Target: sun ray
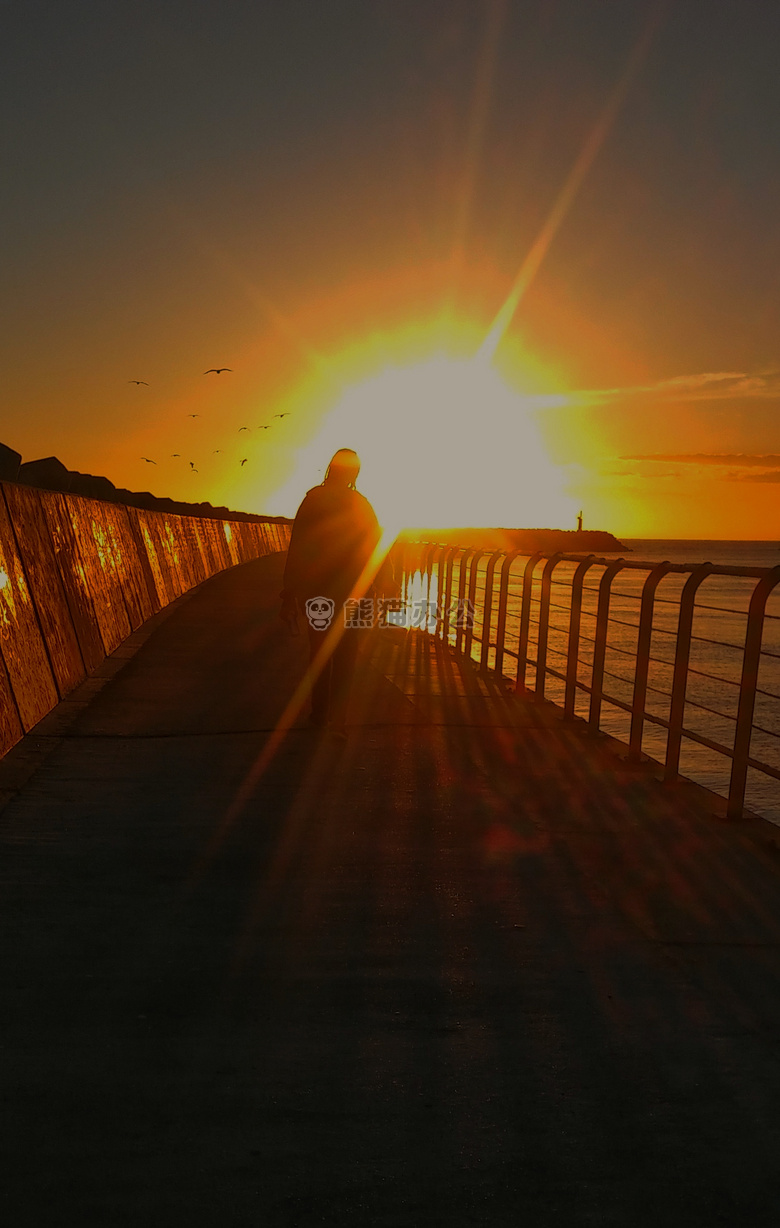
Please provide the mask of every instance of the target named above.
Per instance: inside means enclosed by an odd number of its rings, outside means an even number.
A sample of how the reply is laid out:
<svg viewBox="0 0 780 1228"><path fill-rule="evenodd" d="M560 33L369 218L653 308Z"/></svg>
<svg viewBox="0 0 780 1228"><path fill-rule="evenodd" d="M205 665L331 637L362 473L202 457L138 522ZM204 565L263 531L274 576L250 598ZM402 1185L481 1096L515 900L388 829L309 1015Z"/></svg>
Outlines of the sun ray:
<svg viewBox="0 0 780 1228"><path fill-rule="evenodd" d="M535 277L586 176L612 128L630 87L638 74L648 54L661 22L667 4L659 4L634 45L622 73L607 100L600 115L590 131L541 229L519 269L508 295L498 312L482 345L481 352L487 359L491 359L510 325L520 303Z"/></svg>
<svg viewBox="0 0 780 1228"><path fill-rule="evenodd" d="M478 57L469 115L463 171L454 220L451 266L451 297L455 297L464 259L478 168L491 99L499 41L505 22L508 0L494 0L490 6Z"/></svg>
<svg viewBox="0 0 780 1228"><path fill-rule="evenodd" d="M201 880L226 838L248 803L261 778L268 769L310 697L313 686L347 630L342 622L335 618L316 655L290 698L270 736L245 776L207 845L190 874L189 886L192 890ZM385 560L396 535L396 530L384 528L379 541L355 583L348 599L358 599L366 594Z"/></svg>

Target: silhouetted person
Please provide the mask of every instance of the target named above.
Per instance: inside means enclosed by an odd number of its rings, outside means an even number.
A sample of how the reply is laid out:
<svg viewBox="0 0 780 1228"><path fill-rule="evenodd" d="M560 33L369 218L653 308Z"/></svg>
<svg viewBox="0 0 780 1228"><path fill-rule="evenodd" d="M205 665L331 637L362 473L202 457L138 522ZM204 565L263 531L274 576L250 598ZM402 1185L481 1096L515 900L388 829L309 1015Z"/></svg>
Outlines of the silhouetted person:
<svg viewBox="0 0 780 1228"><path fill-rule="evenodd" d="M336 731L343 728L346 700L361 638L360 629L360 610L354 603L370 595L370 584L355 588L380 539L381 529L369 501L354 488L361 462L352 449L339 449L330 462L323 483L308 491L295 516L284 574L281 617L291 623L301 613L306 620L311 661L315 674L321 663L317 659L331 628L336 628L339 639L334 635L327 646L333 649L312 686L311 724L322 727L330 722Z"/></svg>

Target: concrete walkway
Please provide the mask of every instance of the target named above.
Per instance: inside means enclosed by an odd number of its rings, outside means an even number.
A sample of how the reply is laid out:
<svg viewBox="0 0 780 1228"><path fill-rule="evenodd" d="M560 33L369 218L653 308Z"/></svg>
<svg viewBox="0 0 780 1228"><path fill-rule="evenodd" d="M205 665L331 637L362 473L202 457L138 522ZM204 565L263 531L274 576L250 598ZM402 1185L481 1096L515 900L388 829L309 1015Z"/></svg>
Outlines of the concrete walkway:
<svg viewBox="0 0 780 1228"><path fill-rule="evenodd" d="M304 640L285 638L276 617L280 559L262 559L213 578L143 629L0 763L0 941L2 1112L0 1211L8 1225L251 1226L259 1228L608 1225L655 1228L771 1225L780 1221L780 862L763 824L734 829L712 817L695 788L666 789L536 708L515 703L419 633L381 630L370 635L346 744L296 726L258 780L252 771L303 668Z"/></svg>

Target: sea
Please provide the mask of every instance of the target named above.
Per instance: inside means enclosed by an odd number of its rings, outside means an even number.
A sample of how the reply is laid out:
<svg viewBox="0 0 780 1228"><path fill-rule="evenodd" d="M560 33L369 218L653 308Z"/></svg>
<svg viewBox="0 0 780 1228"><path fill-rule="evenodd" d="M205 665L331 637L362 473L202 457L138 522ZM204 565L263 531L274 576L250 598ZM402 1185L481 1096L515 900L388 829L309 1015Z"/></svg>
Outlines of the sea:
<svg viewBox="0 0 780 1228"><path fill-rule="evenodd" d="M704 580L697 592L683 727L730 749L733 742L739 694L747 609L758 578L713 575ZM648 570L630 568L620 572L613 580L606 659L601 729L628 743L631 715L610 701L611 697L631 703L641 590ZM651 564L663 561L693 566L706 562L719 566L768 569L780 566L780 542L671 539L622 539L624 549L608 557ZM750 757L780 771L780 583L767 603ZM688 574L671 574L661 581L656 592L647 705L648 715L668 720L680 593ZM723 797L728 796L731 759L726 755L683 737L679 772ZM555 570L551 598L547 667L565 674L570 583L576 564L560 562ZM744 808L780 825L780 782L761 770L749 768ZM583 597L580 682L588 683L593 651L598 582L603 569L595 565L587 575ZM516 653L519 640L519 616L523 558L513 569L507 623L507 649ZM643 752L661 763L665 760L667 733L663 726L645 721ZM484 589L485 558L479 566L472 656L479 659L482 622L479 595ZM533 688L537 625L534 601L529 639L527 684ZM548 674L545 689L546 698L563 705L564 682ZM589 704L588 692L579 690L576 712L586 718ZM503 671L514 673L515 661L509 656ZM533 594L538 597L538 579Z"/></svg>

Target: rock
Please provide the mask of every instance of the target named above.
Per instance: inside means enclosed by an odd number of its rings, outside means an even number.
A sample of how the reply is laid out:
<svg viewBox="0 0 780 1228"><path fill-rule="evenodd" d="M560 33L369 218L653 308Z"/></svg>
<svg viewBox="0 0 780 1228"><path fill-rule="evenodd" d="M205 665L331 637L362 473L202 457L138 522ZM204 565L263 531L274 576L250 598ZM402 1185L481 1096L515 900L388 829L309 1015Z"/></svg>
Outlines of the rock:
<svg viewBox="0 0 780 1228"><path fill-rule="evenodd" d="M116 488L110 480L104 477L76 472L71 472L70 492L87 497L115 501L116 495Z"/></svg>
<svg viewBox="0 0 780 1228"><path fill-rule="evenodd" d="M9 447L0 443L0 480L12 481L17 481L21 460L21 455Z"/></svg>
<svg viewBox="0 0 780 1228"><path fill-rule="evenodd" d="M59 459L52 456L22 463L19 467L17 482L44 489L61 491L66 492L70 490L71 478L71 473Z"/></svg>

